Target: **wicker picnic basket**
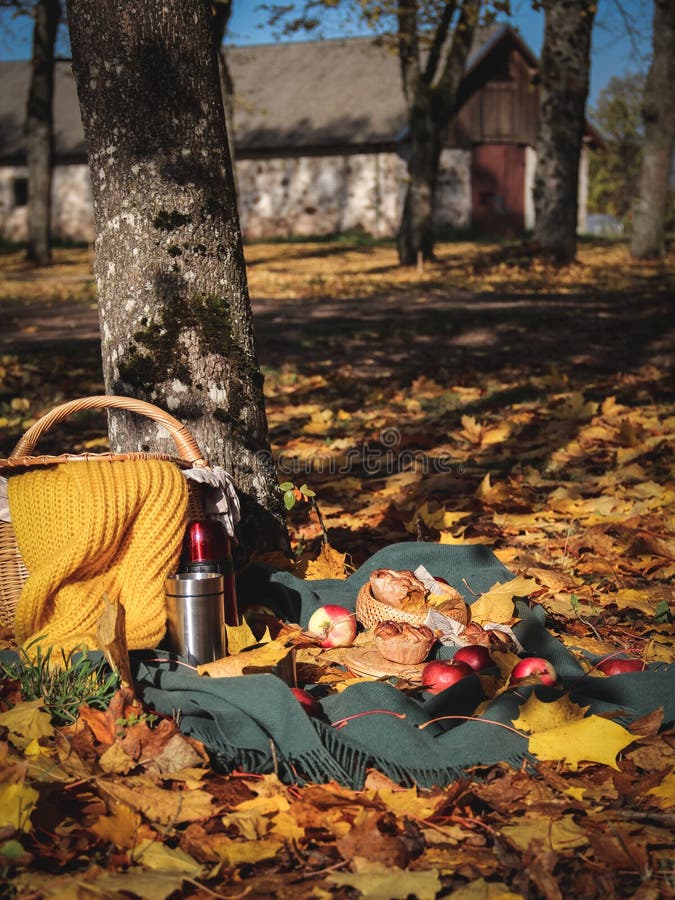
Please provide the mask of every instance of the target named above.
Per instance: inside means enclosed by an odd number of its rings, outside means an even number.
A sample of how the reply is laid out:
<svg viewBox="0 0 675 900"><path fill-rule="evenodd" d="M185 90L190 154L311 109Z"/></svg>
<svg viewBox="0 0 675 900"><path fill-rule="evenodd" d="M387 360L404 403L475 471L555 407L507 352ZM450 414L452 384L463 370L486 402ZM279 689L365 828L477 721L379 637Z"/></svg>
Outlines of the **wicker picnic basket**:
<svg viewBox="0 0 675 900"><path fill-rule="evenodd" d="M168 460L183 469L209 466L195 440L184 424L153 404L131 398L109 395L77 399L57 406L34 423L21 437L9 458L0 458L0 475L11 477L31 469L47 467L63 463L75 463L84 460L105 462L144 459ZM73 414L87 410L112 409L119 409L143 415L163 426L171 436L176 447L177 455L139 452L117 453L112 452L50 455L33 455L40 437L47 431ZM22 559L11 522L0 521L0 624L12 627L18 600L28 574ZM202 513L202 485L188 480L188 518L198 518Z"/></svg>
<svg viewBox="0 0 675 900"><path fill-rule="evenodd" d="M414 626L421 626L426 622L427 610L420 613L397 608L376 599L372 594L370 582L366 582L360 589L357 595L355 611L357 621L367 628L372 628L384 621L406 622ZM468 606L462 604L454 608L450 617L466 625L470 620L470 611Z"/></svg>

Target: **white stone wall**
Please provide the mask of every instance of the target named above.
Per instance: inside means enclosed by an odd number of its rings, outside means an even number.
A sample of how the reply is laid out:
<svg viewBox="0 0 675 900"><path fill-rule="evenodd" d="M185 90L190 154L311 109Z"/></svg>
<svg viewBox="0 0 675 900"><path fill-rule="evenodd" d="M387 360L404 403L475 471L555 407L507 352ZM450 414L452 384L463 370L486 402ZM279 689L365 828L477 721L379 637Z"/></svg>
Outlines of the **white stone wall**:
<svg viewBox="0 0 675 900"><path fill-rule="evenodd" d="M282 237L289 235L314 235L360 229L376 236L386 236L396 232L404 187L405 164L395 153L312 156L266 159L241 159L237 161L237 179L239 207L243 233L247 238Z"/></svg>
<svg viewBox="0 0 675 900"><path fill-rule="evenodd" d="M406 163L397 153L356 154L239 160L237 164L237 185L242 230L246 238L283 237L290 235L308 236L360 230L378 237L391 237L397 233L406 186ZM62 240L93 242L94 234L90 181L86 165L56 166L54 173L52 217L54 238ZM468 227L471 215L471 151L444 150L441 159L437 192L436 221L440 227ZM27 207L13 207L13 180L27 175L26 167L0 167L0 234L7 239L23 242L27 235L26 219Z"/></svg>
<svg viewBox="0 0 675 900"><path fill-rule="evenodd" d="M92 200L88 166L84 164L56 166L53 173L52 192L52 235L56 240L93 242L94 234ZM15 166L0 167L0 234L3 238L14 241L25 241L27 237L27 206L14 207L14 179L27 177L27 167Z"/></svg>
<svg viewBox="0 0 675 900"><path fill-rule="evenodd" d="M94 242L94 226L91 188L88 165L59 166L55 168L52 190L52 225L54 236L59 239L69 241L81 241Z"/></svg>
<svg viewBox="0 0 675 900"><path fill-rule="evenodd" d="M436 193L435 221L438 227L469 228L471 221L471 150L445 149L441 155Z"/></svg>
<svg viewBox="0 0 675 900"><path fill-rule="evenodd" d="M534 182L537 158L537 152L531 147L526 145L525 149L524 204L524 226L526 230L531 231L534 229L535 221L535 212L533 192L534 190Z"/></svg>
<svg viewBox="0 0 675 900"><path fill-rule="evenodd" d="M589 161L589 151L585 144L582 148L579 169L578 194L577 229L578 233L585 233L587 225L588 203Z"/></svg>
<svg viewBox="0 0 675 900"><path fill-rule="evenodd" d="M281 237L288 235L314 235L355 230L362 230L377 237L393 237L398 230L406 185L406 162L396 153L377 153L248 160L238 160L237 178L242 229L246 238ZM442 155L438 186L436 219L440 226L467 227L471 219L470 151L446 150Z"/></svg>

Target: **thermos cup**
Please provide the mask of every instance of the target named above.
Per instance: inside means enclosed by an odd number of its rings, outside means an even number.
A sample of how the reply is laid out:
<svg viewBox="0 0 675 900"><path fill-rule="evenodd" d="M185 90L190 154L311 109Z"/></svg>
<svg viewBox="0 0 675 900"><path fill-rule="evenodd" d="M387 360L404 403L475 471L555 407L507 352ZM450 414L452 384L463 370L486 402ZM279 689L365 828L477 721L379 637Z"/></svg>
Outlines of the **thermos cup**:
<svg viewBox="0 0 675 900"><path fill-rule="evenodd" d="M196 573L203 572L220 573L223 577L225 616L225 621L228 626L235 626L239 624L239 620L233 564L229 538L221 522L216 519L201 518L191 520L186 528L181 556L180 571L184 573Z"/></svg>
<svg viewBox="0 0 675 900"><path fill-rule="evenodd" d="M166 579L165 586L167 613L167 641L169 649L176 654L184 657L193 665L208 663L225 656L227 651L225 627L224 580L222 574L211 572L193 572L171 575Z"/></svg>

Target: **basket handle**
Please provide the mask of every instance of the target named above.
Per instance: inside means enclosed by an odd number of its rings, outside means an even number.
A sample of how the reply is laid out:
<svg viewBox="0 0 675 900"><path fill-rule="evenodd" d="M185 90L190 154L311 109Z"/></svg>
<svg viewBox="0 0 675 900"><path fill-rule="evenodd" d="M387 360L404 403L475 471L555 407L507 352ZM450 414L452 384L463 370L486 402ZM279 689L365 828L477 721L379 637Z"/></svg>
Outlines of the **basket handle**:
<svg viewBox="0 0 675 900"><path fill-rule="evenodd" d="M198 445L186 426L168 413L153 404L132 398L112 395L99 395L67 402L55 407L35 422L22 436L11 454L10 459L33 455L35 448L40 437L53 426L75 413L86 410L116 408L143 415L164 426L174 441L179 457L195 466L208 466Z"/></svg>

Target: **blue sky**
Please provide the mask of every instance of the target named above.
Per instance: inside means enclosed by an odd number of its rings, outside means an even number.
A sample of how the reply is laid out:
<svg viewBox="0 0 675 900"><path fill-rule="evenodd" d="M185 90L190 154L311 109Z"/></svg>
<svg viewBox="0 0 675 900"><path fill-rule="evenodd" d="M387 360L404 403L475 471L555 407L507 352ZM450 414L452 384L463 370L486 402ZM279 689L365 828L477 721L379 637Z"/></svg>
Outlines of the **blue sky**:
<svg viewBox="0 0 675 900"><path fill-rule="evenodd" d="M590 98L589 105L593 107L601 90L606 86L612 76L621 76L647 66L650 51L653 0L599 0L593 37ZM238 44L268 43L275 40L271 30L264 25L264 15L257 0L234 0L228 42ZM30 58L31 24L27 17L13 18L8 10L0 10L0 60ZM540 55L543 33L543 13L532 11L530 0L512 0L511 23L517 27L525 41L536 54ZM324 37L334 37L342 33L342 24L337 15L325 15ZM351 34L360 33L356 27Z"/></svg>

